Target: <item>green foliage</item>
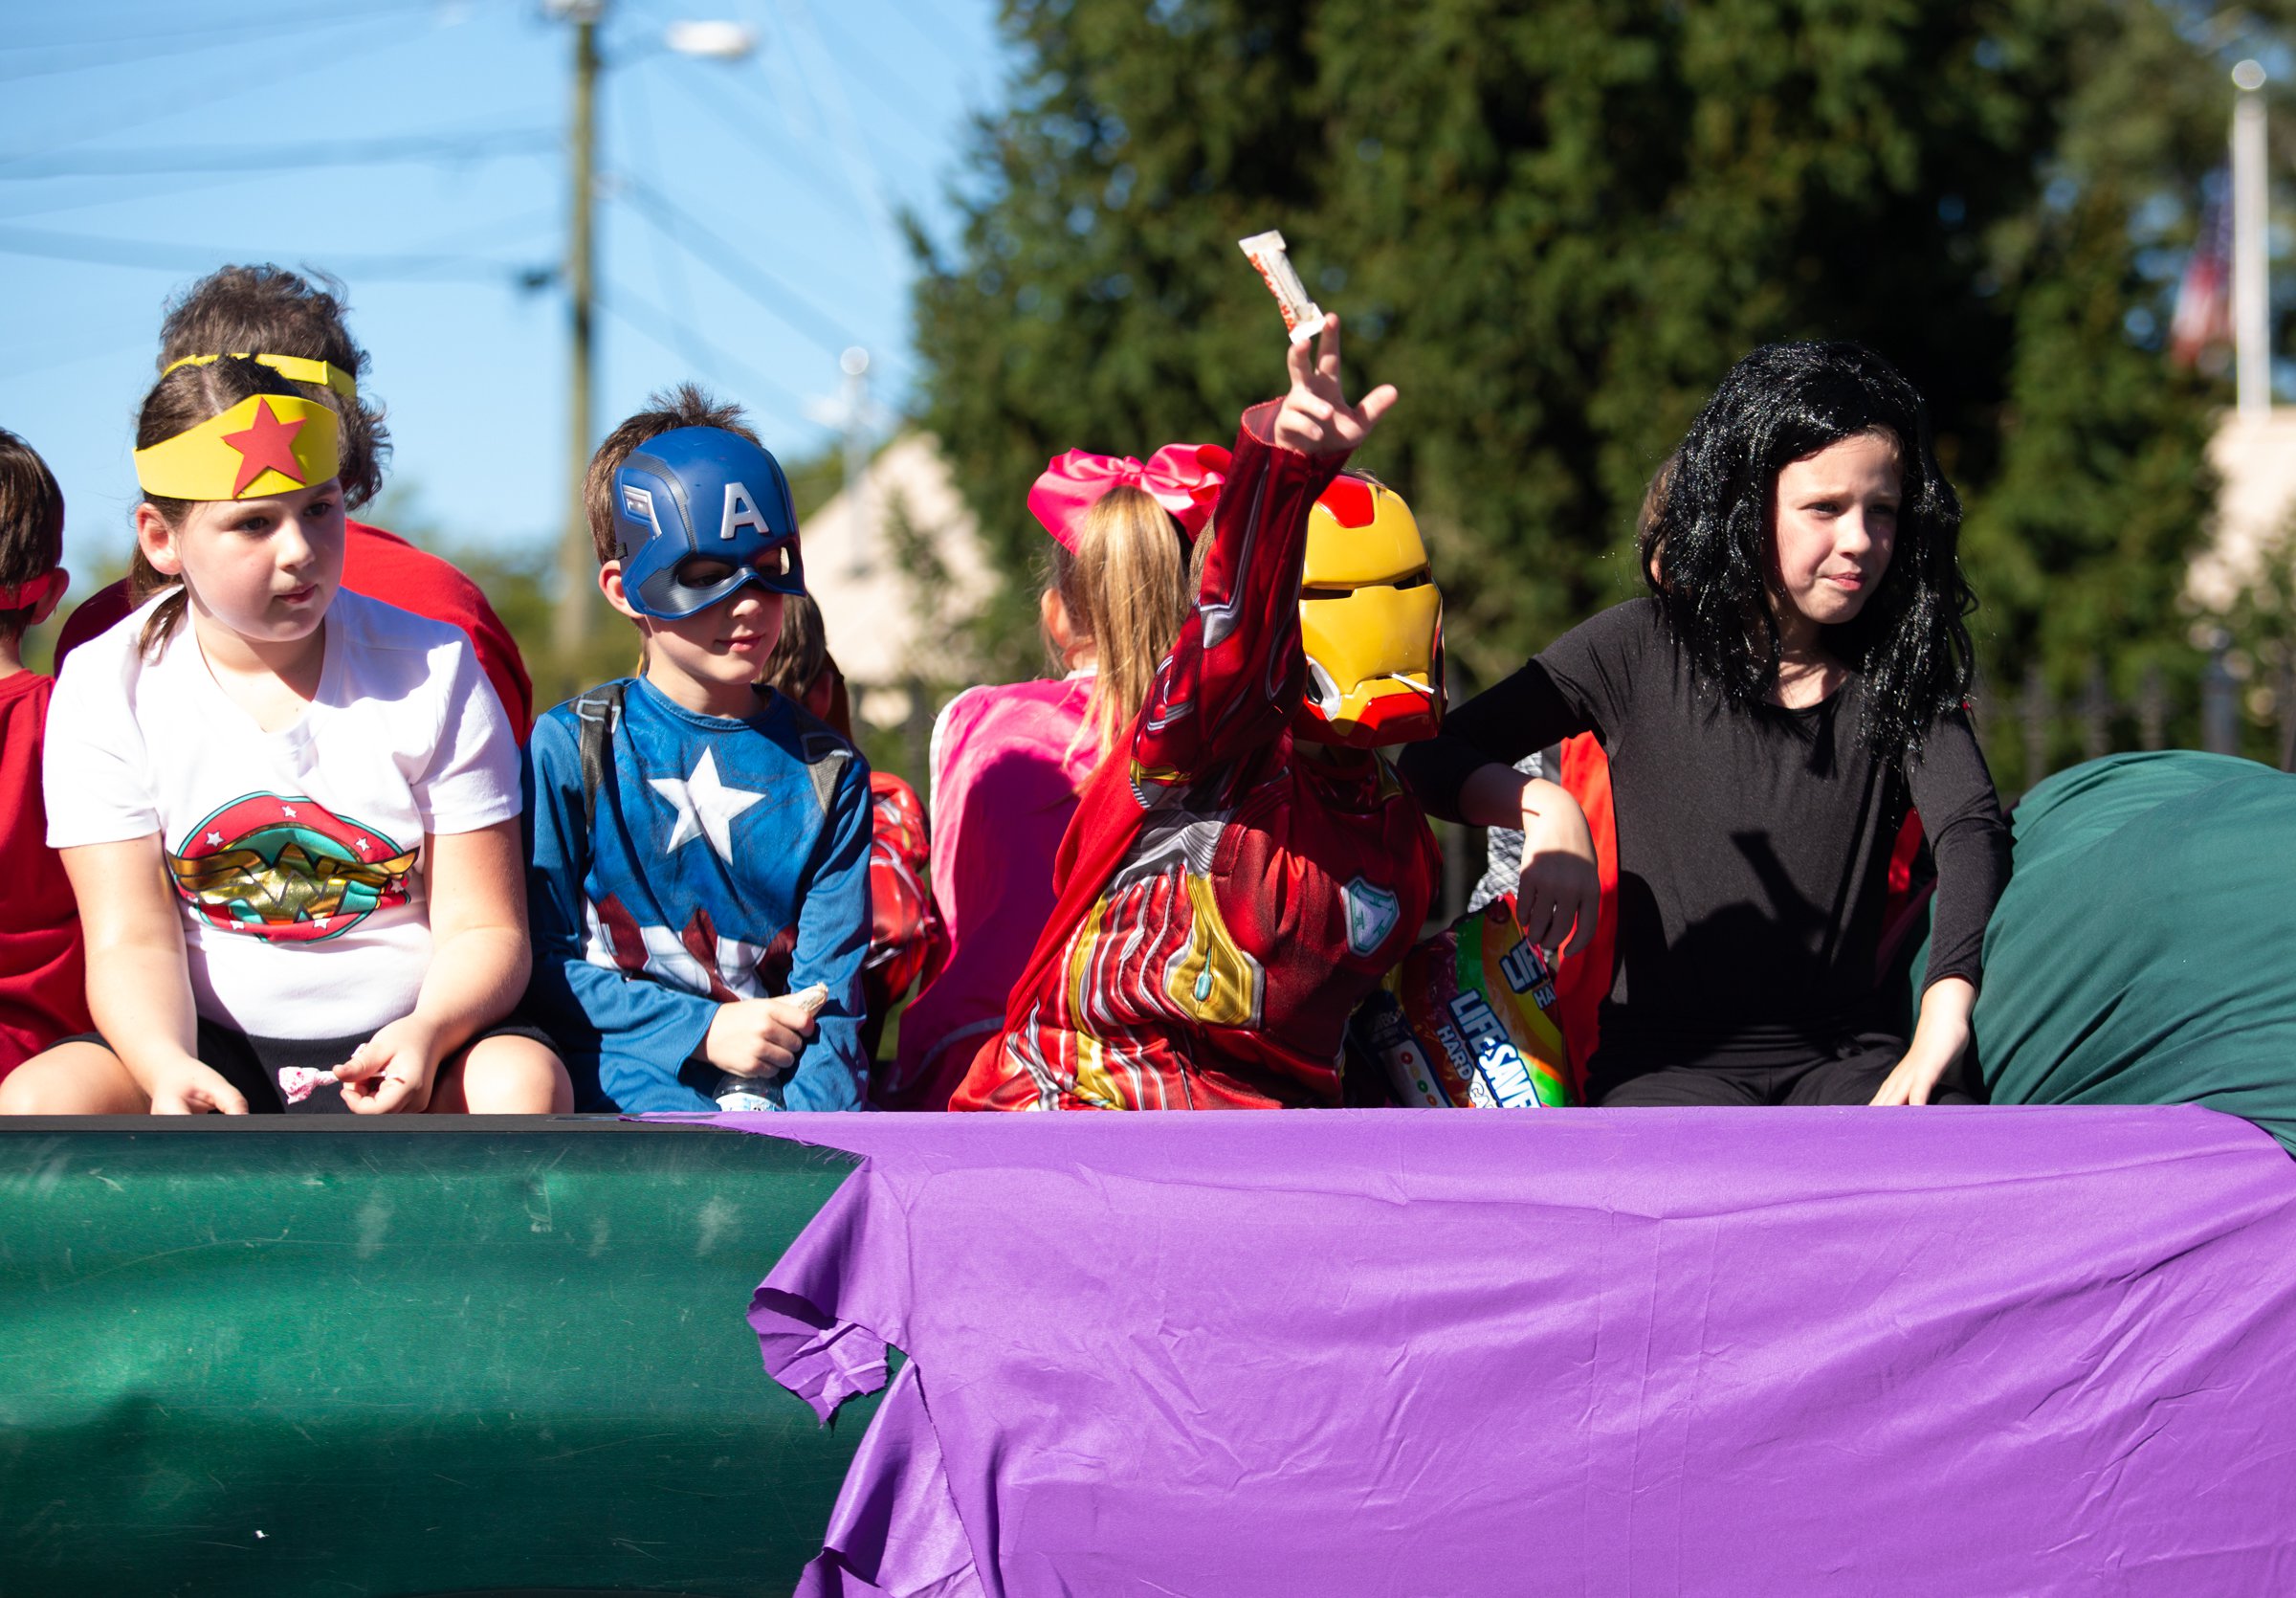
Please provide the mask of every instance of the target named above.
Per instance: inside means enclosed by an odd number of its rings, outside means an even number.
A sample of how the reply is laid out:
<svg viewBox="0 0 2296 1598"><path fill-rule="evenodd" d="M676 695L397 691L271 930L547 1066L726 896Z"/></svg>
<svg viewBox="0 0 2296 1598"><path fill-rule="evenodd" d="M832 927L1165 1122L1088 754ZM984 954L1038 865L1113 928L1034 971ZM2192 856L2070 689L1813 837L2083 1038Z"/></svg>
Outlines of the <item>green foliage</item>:
<svg viewBox="0 0 2296 1598"><path fill-rule="evenodd" d="M1628 546L1644 486L1729 364L1765 339L1855 337L1895 361L1932 401L1942 455L1971 508L1965 554L1984 607L1976 620L1984 669L2014 683L2033 659L2071 682L2102 653L2120 670L2187 647L2175 597L2213 491L2200 457L2214 389L2176 377L2126 331L2133 308L2164 309L2130 218L2155 194L2186 195L2223 149L2224 70L2151 0L1982 0L1953 8L1902 0L1554 0L1534 6L1484 0L1007 0L1004 23L1022 61L1007 108L980 124L960 235L946 255L926 246L916 306L926 411L1008 572L1028 571L1042 538L1020 507L1041 463L1069 446L1140 455L1173 438L1225 440L1241 406L1281 389L1281 325L1234 240L1281 227L1314 294L1346 319L1353 385L1394 381L1403 399L1360 461L1410 499L1436 550L1453 657L1485 681L1638 582ZM1004 663L1027 670L1034 638L1010 604L991 623ZM2190 208L2172 208L2168 243L2190 239Z"/></svg>

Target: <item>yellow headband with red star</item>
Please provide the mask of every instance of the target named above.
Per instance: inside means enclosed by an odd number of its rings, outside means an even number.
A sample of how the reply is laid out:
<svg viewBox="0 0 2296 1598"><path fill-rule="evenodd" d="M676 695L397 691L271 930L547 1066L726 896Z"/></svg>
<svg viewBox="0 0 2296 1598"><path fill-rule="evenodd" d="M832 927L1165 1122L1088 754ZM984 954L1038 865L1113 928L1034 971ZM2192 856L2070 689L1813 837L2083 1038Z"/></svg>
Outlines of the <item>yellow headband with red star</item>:
<svg viewBox="0 0 2296 1598"><path fill-rule="evenodd" d="M312 486L337 477L340 466L338 415L326 405L298 396L261 394L246 398L219 416L134 455L138 480L145 495L173 499L213 501L282 494Z"/></svg>
<svg viewBox="0 0 2296 1598"><path fill-rule="evenodd" d="M266 353L235 352L232 358L251 360L269 366L294 381L325 386L346 401L357 401L356 378L324 360ZM222 358L217 355L195 355L182 358L162 368L162 377L181 366L210 365Z"/></svg>

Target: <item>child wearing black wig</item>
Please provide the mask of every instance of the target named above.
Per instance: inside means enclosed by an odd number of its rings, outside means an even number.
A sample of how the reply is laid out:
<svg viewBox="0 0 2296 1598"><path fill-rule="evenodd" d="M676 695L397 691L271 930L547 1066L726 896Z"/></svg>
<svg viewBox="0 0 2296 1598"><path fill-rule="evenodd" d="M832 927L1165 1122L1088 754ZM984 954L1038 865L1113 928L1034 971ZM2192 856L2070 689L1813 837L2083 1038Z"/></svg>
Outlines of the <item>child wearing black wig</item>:
<svg viewBox="0 0 2296 1598"><path fill-rule="evenodd" d="M1836 343L1764 345L1734 366L1690 429L1637 553L1652 592L1595 616L1448 718L1441 737L1405 752L1403 768L1433 814L1527 833L1517 912L1533 941L1575 952L1592 937L1598 885L1583 815L1561 788L1516 774L1510 763L1564 737L1593 731L1610 761L1619 844L1617 960L1585 1089L1595 1105L1921 1103L1961 1097L1940 1084L1966 1050L1986 923L2008 875L2007 829L1963 706L1970 676L1969 593L1955 560L1959 501L1935 461L1923 400L1898 372L1860 345ZM1939 877L1920 1016L1910 1043L1884 1030L1877 958L1891 846L1910 809L1918 810Z"/></svg>

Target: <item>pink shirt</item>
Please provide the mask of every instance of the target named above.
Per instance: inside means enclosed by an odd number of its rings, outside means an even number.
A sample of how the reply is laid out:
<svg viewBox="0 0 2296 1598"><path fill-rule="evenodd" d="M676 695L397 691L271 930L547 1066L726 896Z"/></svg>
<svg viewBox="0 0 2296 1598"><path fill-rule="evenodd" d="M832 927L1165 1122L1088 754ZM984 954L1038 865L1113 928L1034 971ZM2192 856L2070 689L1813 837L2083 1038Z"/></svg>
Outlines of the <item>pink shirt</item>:
<svg viewBox="0 0 2296 1598"><path fill-rule="evenodd" d="M1063 679L968 689L949 703L935 725L931 762L932 886L951 949L942 971L901 1015L895 1078L905 1085L934 1078L930 1107L943 1107L980 1044L1001 1028L1007 997L1052 911L1052 863L1084 785L1099 763L1098 745L1082 731L1093 677L1082 672Z"/></svg>

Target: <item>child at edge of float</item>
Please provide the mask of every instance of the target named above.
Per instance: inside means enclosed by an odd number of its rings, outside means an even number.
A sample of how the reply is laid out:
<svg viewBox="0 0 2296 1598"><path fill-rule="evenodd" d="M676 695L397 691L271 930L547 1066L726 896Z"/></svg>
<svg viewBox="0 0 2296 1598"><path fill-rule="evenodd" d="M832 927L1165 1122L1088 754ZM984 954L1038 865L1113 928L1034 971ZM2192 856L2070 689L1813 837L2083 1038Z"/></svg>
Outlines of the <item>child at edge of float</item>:
<svg viewBox="0 0 2296 1598"><path fill-rule="evenodd" d="M1172 444L1141 461L1071 450L1050 461L1028 495L1028 507L1052 541L1038 610L1054 678L967 688L940 711L930 743L933 890L949 941L948 961L903 1014L893 1077L908 1107L943 1109L983 1040L1003 1025L1007 1000L1053 910L1053 862L1085 786L1137 714L1162 659L1177 639L1193 595L1189 552L1209 518L1230 454L1214 445Z"/></svg>
<svg viewBox="0 0 2296 1598"><path fill-rule="evenodd" d="M871 774L851 744L758 677L781 637L784 597L805 591L798 525L784 472L734 409L689 385L654 398L602 443L585 472L585 499L606 598L644 640L640 675L597 687L540 717L528 747L529 893L537 953L527 1004L565 1048L585 1110L860 1109L868 1094L862 971L870 942Z"/></svg>
<svg viewBox="0 0 2296 1598"><path fill-rule="evenodd" d="M529 953L518 883L518 758L507 721L460 632L340 588L344 520L335 397L324 384L298 382L257 361L229 357L169 370L147 395L138 419L135 611L75 654L58 677L43 770L51 843L60 850L82 916L95 1032L61 1042L0 1083L0 1109L12 1113L550 1112L570 1107L570 1085L547 1040L528 1028L499 1025L523 986Z"/></svg>
<svg viewBox="0 0 2296 1598"><path fill-rule="evenodd" d="M946 942L928 888L929 842L925 810L911 785L894 773L872 768L868 775L872 815L869 859L871 937L863 970L864 1020L860 1033L862 1054L871 1060L870 1101L876 1109L944 1109L945 1102L920 1103L901 1092L879 1057L881 1037L890 1014L921 980L931 981L946 952ZM827 644L826 624L818 603L807 593L784 596L782 634L758 679L798 704L850 743L854 743L846 680Z"/></svg>
<svg viewBox="0 0 2296 1598"><path fill-rule="evenodd" d="M1407 952L1423 922L1440 872L1436 848L1420 808L1375 749L1433 732L1441 710L1440 602L1415 523L1397 495L1341 468L1397 397L1383 385L1350 406L1342 391L1338 320L1325 318L1314 352L1292 345L1287 396L1247 410L1216 507L1197 602L1115 758L1101 764L1061 848L1057 905L1012 996L1004 1029L978 1052L952 1109L1268 1108L1339 1103L1341 1036L1349 1012Z"/></svg>
<svg viewBox="0 0 2296 1598"><path fill-rule="evenodd" d="M341 478L346 510L342 588L452 625L465 633L521 745L532 719L533 692L516 642L477 584L447 561L352 516L379 495L391 447L382 406L360 388L370 359L349 331L343 285L322 274L304 275L270 264L222 266L170 301L161 326L160 368L233 353L247 354L299 381L324 384L336 395L340 423ZM63 622L55 648L58 671L73 649L120 622L133 606L124 578L82 600Z"/></svg>
<svg viewBox="0 0 2296 1598"><path fill-rule="evenodd" d="M19 436L0 429L0 861L5 863L8 891L0 899L0 1077L62 1038L88 1030L82 944L72 891L60 858L49 845L39 772L54 679L25 667L22 643L28 631L49 620L69 587L70 575L61 564L65 506L60 489L42 458Z"/></svg>
<svg viewBox="0 0 2296 1598"><path fill-rule="evenodd" d="M1408 753L1403 768L1434 813L1483 826L1521 825L1527 839L1517 907L1527 933L1542 943L1577 922L1581 941L1596 912L1596 866L1576 804L1526 785L1506 764L1559 739L1591 731L1608 753L1619 865L1617 952L1586 1088L1594 1106L1966 1102L1949 1077L1966 1050L1987 921L2008 874L2008 835L1963 703L1969 680L1968 591L1956 561L1959 502L1934 458L1926 406L1911 385L1870 350L1836 343L1764 345L1735 365L1689 429L1637 553L1651 593L1594 616L1450 717L1441 737ZM1877 961L1891 848L1910 808L1918 810L1938 873L1932 943L1918 1022L1910 1041L1887 1031Z"/></svg>

